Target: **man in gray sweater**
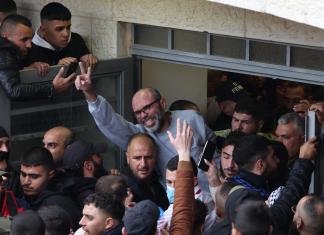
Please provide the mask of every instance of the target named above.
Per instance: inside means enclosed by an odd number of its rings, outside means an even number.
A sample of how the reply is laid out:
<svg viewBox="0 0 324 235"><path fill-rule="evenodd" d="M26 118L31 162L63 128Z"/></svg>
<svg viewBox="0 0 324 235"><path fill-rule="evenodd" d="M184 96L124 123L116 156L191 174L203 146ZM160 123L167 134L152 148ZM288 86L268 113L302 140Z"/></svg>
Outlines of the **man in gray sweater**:
<svg viewBox="0 0 324 235"><path fill-rule="evenodd" d="M138 123L137 125L127 121L113 110L112 106L101 96L96 94L91 83L91 71L89 67L86 73L84 66L80 63L81 74L75 81L76 88L83 91L88 103L88 108L101 132L111 141L123 149L126 150L128 140L132 135L140 132L149 134L155 140L158 147L158 152L157 171L160 176L161 182L163 182L167 162L173 157L178 154L169 141L167 131L170 131L174 136L176 133L176 123L177 118L187 121L194 132L191 150L192 157L197 161L206 141L210 140L214 141L215 135L206 125L202 116L195 111L190 110L166 112L166 101L156 89L150 88L145 88L141 89L135 93L132 99L132 108ZM207 178L204 172L198 172L198 180L204 191L209 192Z"/></svg>

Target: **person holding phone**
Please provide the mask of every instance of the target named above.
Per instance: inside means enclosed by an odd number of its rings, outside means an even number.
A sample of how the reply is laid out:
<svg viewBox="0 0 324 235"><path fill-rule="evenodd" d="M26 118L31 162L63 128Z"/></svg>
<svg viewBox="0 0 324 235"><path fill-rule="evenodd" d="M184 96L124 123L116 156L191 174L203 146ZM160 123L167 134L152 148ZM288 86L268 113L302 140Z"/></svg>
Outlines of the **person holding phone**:
<svg viewBox="0 0 324 235"><path fill-rule="evenodd" d="M80 61L86 64L87 67L94 68L98 61L97 57L89 52L89 50L85 43L84 39L78 34L71 31L71 18L72 18L70 10L60 3L56 2L51 2L44 6L40 12L41 24L39 28L36 32L32 40L32 49L29 51L25 60L25 65L32 66L39 63L50 65L62 65L67 66L73 63Z"/></svg>
<svg viewBox="0 0 324 235"><path fill-rule="evenodd" d="M75 76L75 72L66 78L63 77L64 68L61 68L58 73L54 78L53 81L44 82L35 84L22 84L20 80L20 76L19 72L22 68L22 59L27 55L28 51L31 47L31 40L33 33L31 22L28 18L20 15L9 15L2 23L0 31L1 36L0 39L0 85L10 100L21 100L51 98L56 94L65 91L73 84Z"/></svg>

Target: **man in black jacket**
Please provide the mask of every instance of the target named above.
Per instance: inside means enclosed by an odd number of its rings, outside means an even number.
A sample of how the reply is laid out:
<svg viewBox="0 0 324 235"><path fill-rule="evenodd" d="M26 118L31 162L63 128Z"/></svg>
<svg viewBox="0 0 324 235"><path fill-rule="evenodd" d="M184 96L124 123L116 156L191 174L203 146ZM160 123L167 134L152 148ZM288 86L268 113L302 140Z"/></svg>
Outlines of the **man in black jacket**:
<svg viewBox="0 0 324 235"><path fill-rule="evenodd" d="M32 64L35 65L40 62L45 63L48 65L55 65L57 64L66 66L74 62L80 61L85 63L86 67L90 67L94 68L98 61L97 57L90 53L82 37L78 34L71 31L71 14L70 10L60 3L56 2L51 2L44 6L40 12L41 24L39 28L36 32L32 40L32 47L26 58L25 64L28 65Z"/></svg>
<svg viewBox="0 0 324 235"><path fill-rule="evenodd" d="M24 202L24 208L30 208L34 210L38 210L41 206L48 206L55 205L60 207L64 209L71 217L75 229L81 216L81 211L77 208L76 204L67 197L60 192L50 191L46 188L50 179L54 176L55 172L55 168L54 163L52 157L50 153L47 149L40 147L34 147L27 151L21 160L20 175L20 183L22 188L23 194L23 198L17 201L21 206Z"/></svg>
<svg viewBox="0 0 324 235"><path fill-rule="evenodd" d="M33 33L30 20L23 16L19 15L8 15L2 23L0 30L0 83L2 88L10 99L15 100L22 100L40 98L52 98L56 92L57 93L67 90L73 83L75 77L74 73L65 79L63 76L64 69L62 68L51 82L40 83L31 85L32 84L22 84L20 80L19 70L23 69L22 62L23 57L27 55L28 51L31 47L31 41Z"/></svg>
<svg viewBox="0 0 324 235"><path fill-rule="evenodd" d="M162 210L166 210L169 205L168 199L165 191L163 187L159 182L157 174L154 170L156 165L157 157L156 146L155 142L153 138L147 134L141 133L132 136L129 141L126 154L127 158L127 162L129 167L126 171L126 179L129 187L134 197L134 202L138 202L147 199L152 201L158 205Z"/></svg>
<svg viewBox="0 0 324 235"><path fill-rule="evenodd" d="M311 176L314 166L311 160L313 160L316 154L316 139L314 138L304 144L300 149L300 154L299 159L297 159L291 170L286 186L282 191L279 197L270 208L272 227L273 225L273 230L272 234L287 234L293 217L291 209L292 206L297 204L300 198L307 194L311 178ZM225 206L226 214L226 218L218 224L213 229L210 233L203 233L206 234L217 234L221 235L226 234L231 234L231 225L237 207L246 200L258 200L262 199L259 193L243 186L244 187L234 187L230 192Z"/></svg>

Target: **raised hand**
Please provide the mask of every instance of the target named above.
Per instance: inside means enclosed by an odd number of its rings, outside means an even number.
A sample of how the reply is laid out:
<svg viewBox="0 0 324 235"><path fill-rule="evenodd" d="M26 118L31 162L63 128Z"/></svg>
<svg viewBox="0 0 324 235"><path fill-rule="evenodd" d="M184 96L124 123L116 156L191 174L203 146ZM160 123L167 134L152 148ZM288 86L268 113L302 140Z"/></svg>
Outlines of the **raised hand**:
<svg viewBox="0 0 324 235"><path fill-rule="evenodd" d="M323 127L324 125L324 102L320 102L313 104L310 106L310 110L315 111L319 122L320 122Z"/></svg>
<svg viewBox="0 0 324 235"><path fill-rule="evenodd" d="M175 138L173 137L171 132L167 131L168 136L171 143L174 147L178 153L179 157L179 161L190 161L190 155L192 140L193 134L191 128L184 119L181 126L180 120L178 117L177 122L177 132Z"/></svg>
<svg viewBox="0 0 324 235"><path fill-rule="evenodd" d="M87 68L87 72L85 72L85 68L82 62L79 62L79 65L81 73L82 74L78 75L75 81L75 86L77 90L82 90L87 100L91 101L95 101L97 97L96 93L94 91L92 86L91 75L91 68L89 67Z"/></svg>
<svg viewBox="0 0 324 235"><path fill-rule="evenodd" d="M219 171L215 165L215 163L214 161L210 162L208 160L204 159L204 161L209 167L207 172L206 172L208 179L209 185L213 187L216 187L222 184L220 175Z"/></svg>
<svg viewBox="0 0 324 235"><path fill-rule="evenodd" d="M315 157L317 152L317 148L318 142L316 138L317 137L312 137L312 138L303 144L300 148L299 158L304 159L313 160Z"/></svg>

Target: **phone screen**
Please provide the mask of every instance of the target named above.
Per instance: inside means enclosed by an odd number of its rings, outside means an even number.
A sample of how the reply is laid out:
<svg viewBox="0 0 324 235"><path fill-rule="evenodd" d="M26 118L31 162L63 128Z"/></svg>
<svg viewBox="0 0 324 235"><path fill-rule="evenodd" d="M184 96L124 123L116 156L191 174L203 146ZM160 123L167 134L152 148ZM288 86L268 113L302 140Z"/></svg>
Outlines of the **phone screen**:
<svg viewBox="0 0 324 235"><path fill-rule="evenodd" d="M72 62L65 70L64 77L68 77L69 76L76 71L78 67L78 63L76 62Z"/></svg>
<svg viewBox="0 0 324 235"><path fill-rule="evenodd" d="M201 154L200 155L198 164L198 168L202 169L204 171L208 171L209 167L204 161L204 159L211 161L215 152L216 148L216 144L210 141L206 141L205 145Z"/></svg>

